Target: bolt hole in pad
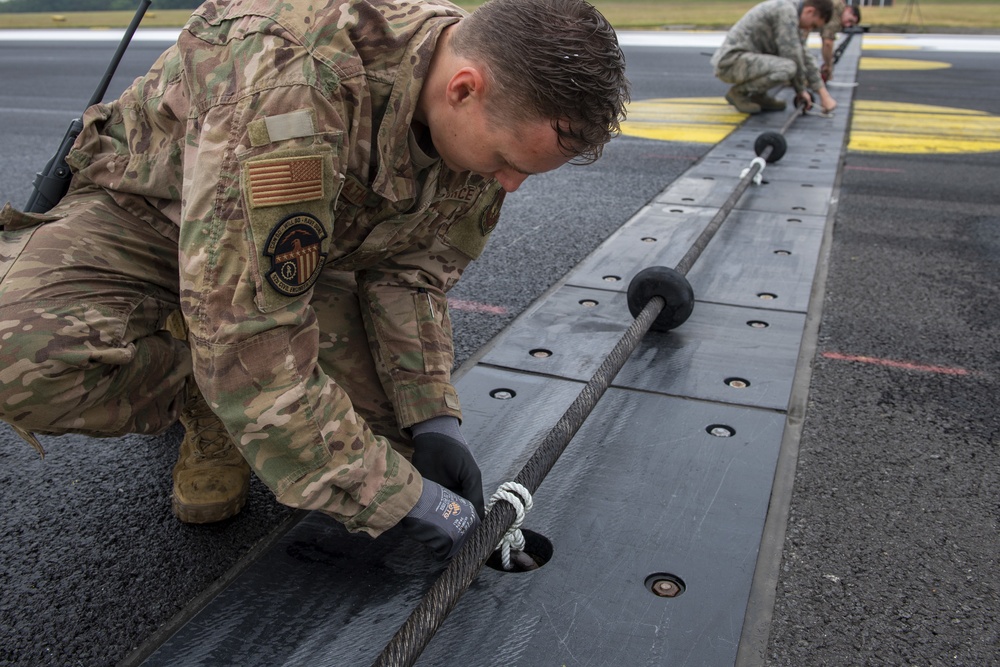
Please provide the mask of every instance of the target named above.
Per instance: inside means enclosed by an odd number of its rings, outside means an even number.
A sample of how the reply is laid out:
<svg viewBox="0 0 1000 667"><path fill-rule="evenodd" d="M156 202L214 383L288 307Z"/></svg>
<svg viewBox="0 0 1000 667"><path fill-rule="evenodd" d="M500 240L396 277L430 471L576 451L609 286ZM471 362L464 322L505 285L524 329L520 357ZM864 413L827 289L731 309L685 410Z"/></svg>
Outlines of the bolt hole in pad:
<svg viewBox="0 0 1000 667"><path fill-rule="evenodd" d="M489 567L502 573L520 573L533 571L542 567L552 558L554 551L551 541L541 534L531 530L522 528L521 531L525 541L525 547L523 551L511 550L511 570L504 570L502 562L502 558L499 550L493 552L485 563Z"/></svg>
<svg viewBox="0 0 1000 667"><path fill-rule="evenodd" d="M679 596L685 592L686 586L683 580L678 576L668 573L655 573L646 577L644 584L647 589L657 597L666 598L674 598Z"/></svg>
<svg viewBox="0 0 1000 667"><path fill-rule="evenodd" d="M706 427L706 432L715 437L725 438L726 437L733 437L736 433L734 428L730 426L721 424L712 424Z"/></svg>

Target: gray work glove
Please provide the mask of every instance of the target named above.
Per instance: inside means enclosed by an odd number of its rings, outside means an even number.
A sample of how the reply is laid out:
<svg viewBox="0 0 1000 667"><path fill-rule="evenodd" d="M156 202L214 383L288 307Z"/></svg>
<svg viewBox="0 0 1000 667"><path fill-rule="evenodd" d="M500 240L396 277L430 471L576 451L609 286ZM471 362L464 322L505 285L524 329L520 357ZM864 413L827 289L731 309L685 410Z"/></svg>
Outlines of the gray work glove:
<svg viewBox="0 0 1000 667"><path fill-rule="evenodd" d="M444 433L429 431L414 435L412 441L414 450L411 461L413 465L423 477L442 485L470 501L481 518L485 516L485 506L481 472L472 453L464 442Z"/></svg>
<svg viewBox="0 0 1000 667"><path fill-rule="evenodd" d="M401 521L401 525L410 537L428 546L439 560L447 560L452 558L479 523L479 519L471 503L466 499L432 481L424 479L422 493L415 506Z"/></svg>

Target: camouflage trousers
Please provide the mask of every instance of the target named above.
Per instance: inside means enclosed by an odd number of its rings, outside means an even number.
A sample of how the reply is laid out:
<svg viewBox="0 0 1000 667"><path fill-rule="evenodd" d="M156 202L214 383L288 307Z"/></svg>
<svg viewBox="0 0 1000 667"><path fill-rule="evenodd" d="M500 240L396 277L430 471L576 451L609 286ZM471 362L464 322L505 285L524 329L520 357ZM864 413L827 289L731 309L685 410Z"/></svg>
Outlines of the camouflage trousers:
<svg viewBox="0 0 1000 667"><path fill-rule="evenodd" d="M715 76L722 81L733 85L737 92L749 95L753 95L766 92L774 86L790 84L797 71L795 61L777 56L748 52L730 53L720 61L715 69Z"/></svg>
<svg viewBox="0 0 1000 667"><path fill-rule="evenodd" d="M171 223L161 216L157 226L155 210L141 219L123 208L101 190L73 191L47 215L27 215L8 207L0 213L0 346L0 418L24 430L42 434L80 433L97 437L112 437L129 433L156 434L176 422L183 403L185 382L192 372L191 351L164 329L168 316L179 309L177 242L171 235ZM381 385L367 342L353 274L327 270L317 283L311 303L327 339L320 347L318 362L322 370L345 390L358 414L395 449L408 457L411 451L407 439L400 434L392 404Z"/></svg>

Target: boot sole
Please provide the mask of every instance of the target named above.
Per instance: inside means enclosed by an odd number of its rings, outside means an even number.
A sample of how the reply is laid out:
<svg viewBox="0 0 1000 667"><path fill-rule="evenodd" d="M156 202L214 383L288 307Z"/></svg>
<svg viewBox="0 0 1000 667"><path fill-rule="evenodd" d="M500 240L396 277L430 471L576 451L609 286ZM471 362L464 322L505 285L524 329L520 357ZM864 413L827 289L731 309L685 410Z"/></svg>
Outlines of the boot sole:
<svg viewBox="0 0 1000 667"><path fill-rule="evenodd" d="M174 514L181 522L191 524L202 524L219 522L232 517L239 513L245 505L247 493L245 492L238 497L228 502L203 505L185 504L173 494L171 500L172 510Z"/></svg>

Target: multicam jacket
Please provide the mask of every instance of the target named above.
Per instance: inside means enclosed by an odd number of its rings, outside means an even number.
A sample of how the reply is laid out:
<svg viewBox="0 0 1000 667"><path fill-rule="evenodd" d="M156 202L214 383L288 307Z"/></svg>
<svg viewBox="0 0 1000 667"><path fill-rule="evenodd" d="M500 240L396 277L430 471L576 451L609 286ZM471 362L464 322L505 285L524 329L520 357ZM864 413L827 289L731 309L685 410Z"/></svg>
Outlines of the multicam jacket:
<svg viewBox="0 0 1000 667"><path fill-rule="evenodd" d="M841 21L843 13L846 8L846 3L842 0L834 0L833 5L833 10L830 21L828 21L820 31L821 40L836 40L837 34L842 29L842 25Z"/></svg>
<svg viewBox="0 0 1000 667"><path fill-rule="evenodd" d="M799 28L798 2L794 0L767 0L750 9L729 31L719 49L714 54L711 62L718 72L720 64L725 66L727 61L747 52L779 56L793 61L796 65L796 73L791 83L797 93L809 89L817 90L823 86L816 63L806 48L807 34L801 34Z"/></svg>
<svg viewBox="0 0 1000 667"><path fill-rule="evenodd" d="M453 352L445 292L455 284L467 263L478 256L498 218L503 192L494 180L452 171L420 150L409 127L438 36L465 13L444 0L347 0L335 3L292 3L279 0L208 0L196 10L171 48L115 102L90 108L84 118L85 127L68 160L80 178L103 186L123 205L178 240L181 306L188 325L196 378L201 390L261 479L288 505L326 511L344 521L348 528L376 535L399 521L420 495L421 477L356 415L347 394L316 364L320 334L309 298L324 269L355 273L371 352L402 428L437 415L460 416L458 398L450 380Z"/></svg>

